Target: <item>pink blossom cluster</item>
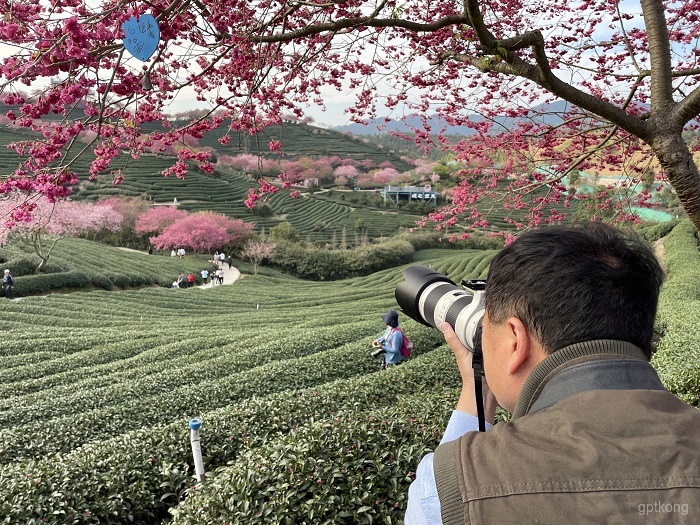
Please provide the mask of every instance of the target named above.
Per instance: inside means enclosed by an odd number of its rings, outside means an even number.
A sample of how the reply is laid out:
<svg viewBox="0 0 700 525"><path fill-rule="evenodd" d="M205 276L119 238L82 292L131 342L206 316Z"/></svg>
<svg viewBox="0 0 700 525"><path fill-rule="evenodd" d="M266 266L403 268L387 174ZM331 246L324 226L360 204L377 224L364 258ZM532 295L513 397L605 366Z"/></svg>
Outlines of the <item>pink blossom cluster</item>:
<svg viewBox="0 0 700 525"><path fill-rule="evenodd" d="M203 253L222 246L242 246L254 229L254 224L245 222L239 219L232 219L224 215L211 212L198 212L196 213L187 213L167 224L163 222L159 227L158 234L148 238L156 249L183 247L188 248L197 253Z"/></svg>
<svg viewBox="0 0 700 525"><path fill-rule="evenodd" d="M471 222L470 210L477 201L491 201L507 211L531 209L525 221L509 219L524 227L562 220L548 205L568 202L563 180L576 171L595 173L611 169L638 180L650 169L677 185L680 176L698 179L692 154L700 150L700 141L684 143L683 131L696 131L698 77L696 36L700 31L700 0L665 2L643 14L637 4L619 10L618 3L598 0L521 2L510 0L495 3L410 0L377 4L357 1L303 4L290 10L289 2L216 1L127 3L105 0L97 8L81 0L5 2L0 20L0 41L14 46L15 53L0 60L0 84L7 120L37 135L12 147L20 159L0 185L0 193L29 192L46 195L51 202L67 196L78 181L108 174L118 183L124 162L150 151L178 153L173 166L162 173L184 178L191 162L207 173L213 169L210 154L192 143L220 127L220 144L229 144L232 132L254 134L285 119L303 121L307 104L322 104L328 89L354 93L354 105L346 113L356 123L375 116L382 107L419 117L411 132L400 134L423 150L442 149L468 169L455 174L467 183L454 189L444 229L459 215ZM144 12L157 16L161 36L154 56L144 64L124 50L121 23ZM280 156L279 169L292 184L305 178L353 180L349 173L334 174L339 165L352 165L367 172L376 167L369 161L356 165L337 158L312 166L282 158L282 141L270 139L266 148ZM672 131L687 162L648 162L661 155L657 141L649 139L668 113L673 113ZM166 116L170 103L185 88L207 109L183 122ZM650 69L659 62L650 60L649 49L672 49L667 69L654 74L669 84L652 97ZM96 156L87 172L76 173L77 159L86 151L77 137L85 137ZM540 104L567 100L557 111L557 126L544 119ZM473 134L455 143L446 133L446 126L468 127ZM646 30L645 23L669 29L667 42L651 42L660 32ZM434 129L425 117L430 112L442 117L445 127ZM271 190L262 186L248 195L247 206ZM60 125L36 123L47 116L60 117ZM376 176L385 181L392 166L382 166ZM28 208L17 216L22 223L33 212ZM40 89L35 96L22 95L25 88ZM423 164L420 175L430 176Z"/></svg>
<svg viewBox="0 0 700 525"><path fill-rule="evenodd" d="M68 199L63 199L52 203L40 198L26 199L16 193L0 197L0 217L4 217L4 228L0 228L0 242L4 243L11 234L21 236L34 232L48 235L53 237L74 236L102 230L116 231L120 228L124 217L110 205L102 202L94 203L87 201L76 201Z"/></svg>

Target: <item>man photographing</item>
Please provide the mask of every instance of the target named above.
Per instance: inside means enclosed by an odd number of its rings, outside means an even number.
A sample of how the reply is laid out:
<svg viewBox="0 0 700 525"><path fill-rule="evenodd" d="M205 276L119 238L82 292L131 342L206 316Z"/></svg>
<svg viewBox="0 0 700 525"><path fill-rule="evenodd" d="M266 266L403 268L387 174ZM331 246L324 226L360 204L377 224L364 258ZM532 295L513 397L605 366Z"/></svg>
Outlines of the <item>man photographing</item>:
<svg viewBox="0 0 700 525"><path fill-rule="evenodd" d="M663 273L655 257L641 240L625 238L620 232L604 224L592 223L575 227L552 227L525 233L497 255L491 264L484 294L485 307L481 339L486 384L483 389L485 419L492 423L497 403L513 414L512 420L478 433L472 355L448 323L439 325L454 353L464 385L440 446L421 461L410 489L405 524L628 523L639 518L641 505L656 501L687 510L686 514L658 515L656 520L700 523L700 412L676 398L664 388L651 364L653 326Z"/></svg>

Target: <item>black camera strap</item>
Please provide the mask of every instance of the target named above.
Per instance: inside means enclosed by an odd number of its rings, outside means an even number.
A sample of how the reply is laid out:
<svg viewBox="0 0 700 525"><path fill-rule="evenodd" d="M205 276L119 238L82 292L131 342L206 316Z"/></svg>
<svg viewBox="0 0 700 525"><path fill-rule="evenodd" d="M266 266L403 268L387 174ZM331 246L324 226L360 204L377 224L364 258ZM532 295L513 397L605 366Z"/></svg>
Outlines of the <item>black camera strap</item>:
<svg viewBox="0 0 700 525"><path fill-rule="evenodd" d="M473 362L475 390L476 405L480 432L485 432L485 418L482 387L482 378L484 374L483 367L482 336L482 323L480 319L474 334Z"/></svg>

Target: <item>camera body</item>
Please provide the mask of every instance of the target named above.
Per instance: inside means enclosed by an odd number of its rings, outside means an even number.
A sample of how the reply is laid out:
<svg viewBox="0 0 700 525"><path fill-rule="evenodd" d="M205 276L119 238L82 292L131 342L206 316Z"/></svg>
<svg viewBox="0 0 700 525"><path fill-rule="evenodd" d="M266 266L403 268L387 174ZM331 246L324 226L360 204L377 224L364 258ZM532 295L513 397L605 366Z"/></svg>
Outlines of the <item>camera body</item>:
<svg viewBox="0 0 700 525"><path fill-rule="evenodd" d="M404 280L396 287L395 297L403 312L416 321L438 329L442 322L448 322L464 346L473 352L476 345L480 345L481 325L485 309L484 298L485 280L468 280L462 281L463 288L459 287L447 277L427 266L414 264L403 271Z"/></svg>
<svg viewBox="0 0 700 525"><path fill-rule="evenodd" d="M382 355L387 352L382 348L379 348L371 352L371 357L376 358Z"/></svg>

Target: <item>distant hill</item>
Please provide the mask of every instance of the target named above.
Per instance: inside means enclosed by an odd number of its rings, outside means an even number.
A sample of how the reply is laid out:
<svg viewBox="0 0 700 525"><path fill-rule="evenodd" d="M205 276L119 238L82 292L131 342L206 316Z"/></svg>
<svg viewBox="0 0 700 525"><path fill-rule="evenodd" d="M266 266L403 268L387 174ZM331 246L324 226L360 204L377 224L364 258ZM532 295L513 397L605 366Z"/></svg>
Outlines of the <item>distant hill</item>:
<svg viewBox="0 0 700 525"><path fill-rule="evenodd" d="M363 124L356 123L332 128L333 130L358 136L367 135L379 135L389 131L404 132L411 132L412 128L423 129L422 117L418 115L409 115L402 120L379 118L365 120ZM550 104L537 106L532 111L545 113L539 121L552 125L557 125L563 121L557 114L565 111L568 102L558 101ZM465 126L448 126L442 117L435 115L429 117L427 121L432 131L436 133L446 127L446 135L468 136L475 132L470 128ZM501 117L493 120L506 128L512 127L516 120L510 117ZM486 120L481 115L471 114L470 121L477 123Z"/></svg>
<svg viewBox="0 0 700 525"><path fill-rule="evenodd" d="M270 126L255 136L244 133L233 134L228 145L222 145L218 139L226 133L227 123L222 124L219 129L206 133L198 142L199 146L211 148L215 157L219 155L229 155L234 156L245 153L258 154L269 157L276 157L277 154L269 151L268 143L272 140L281 141L285 159L293 159L305 156L313 158L336 156L360 161L370 159L377 166L386 161L391 162L399 172L411 170L411 166L398 155L360 138L356 138L335 130L325 129L302 123L286 122L282 125ZM27 140L31 132L25 130L8 127L0 127L4 133L3 145L12 140L11 136L15 130L18 134L18 140ZM143 131L164 131L160 123L153 122L142 125ZM11 110L20 115L20 107L0 104L0 116ZM51 114L44 118L53 121L62 119L63 115ZM82 116L81 112L75 118Z"/></svg>

